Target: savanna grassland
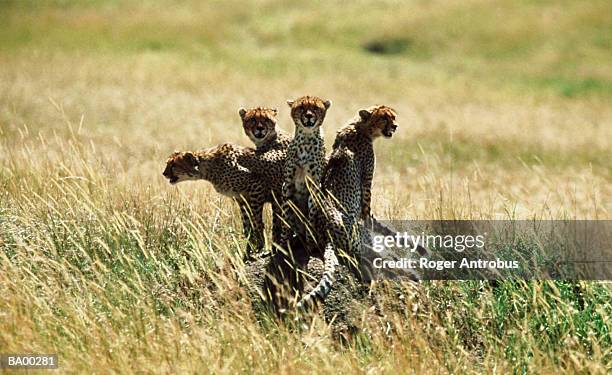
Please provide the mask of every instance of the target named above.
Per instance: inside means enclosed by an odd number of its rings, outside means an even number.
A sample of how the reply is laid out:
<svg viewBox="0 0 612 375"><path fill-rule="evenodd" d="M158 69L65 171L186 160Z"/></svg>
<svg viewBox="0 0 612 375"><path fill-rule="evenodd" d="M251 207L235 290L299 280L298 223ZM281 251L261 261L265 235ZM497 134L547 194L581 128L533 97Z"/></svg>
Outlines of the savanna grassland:
<svg viewBox="0 0 612 375"><path fill-rule="evenodd" d="M248 146L237 111L240 106L270 105L279 108L279 126L293 130L285 100L309 93L334 101L323 126L329 148L336 130L364 107L384 103L397 109L399 129L393 139L376 141L377 165L373 190L373 212L378 218L413 219L610 219L612 188L612 4L608 1L451 0L447 1L334 1L291 4L281 1L0 1L0 353L58 352L61 372L160 372L237 373L295 372L436 373L605 373L612 369L612 288L607 282L579 282L580 297L573 282L506 282L493 289L481 282L431 282L406 286L403 302L407 308L389 317L397 329L389 336L367 328L350 343L334 342L324 322L317 320L303 333L274 321L258 324L244 292L239 250L244 246L237 207L204 182L169 185L161 174L167 156L174 150L198 149L229 141Z"/></svg>

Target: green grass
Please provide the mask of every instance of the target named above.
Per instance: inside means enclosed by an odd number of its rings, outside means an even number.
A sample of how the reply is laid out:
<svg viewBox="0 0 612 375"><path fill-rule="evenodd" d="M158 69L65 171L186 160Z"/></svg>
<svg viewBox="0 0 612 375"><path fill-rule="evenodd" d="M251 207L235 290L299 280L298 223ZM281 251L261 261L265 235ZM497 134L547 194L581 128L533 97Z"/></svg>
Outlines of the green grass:
<svg viewBox="0 0 612 375"><path fill-rule="evenodd" d="M535 81L535 83L554 90L557 93L563 96L570 98L578 96L591 94L612 95L612 81L600 80L593 78L577 79L579 80L558 77L544 78L540 81Z"/></svg>
<svg viewBox="0 0 612 375"><path fill-rule="evenodd" d="M0 31L0 48L6 51L30 48L128 54L145 52L186 55L197 60L222 61L242 70L255 65L258 73L267 68L271 74L299 74L311 72L314 67L345 70L377 61L377 52L371 53L370 44L395 58L385 63L428 67L429 73L450 72L450 78L457 75L486 82L490 86L504 85L519 90L552 90L555 94L567 97L594 95L609 96L612 77L606 67L612 63L611 45L612 23L607 15L609 4L605 0L591 1L587 5L576 1L548 2L472 1L415 1L400 3L383 1L346 7L323 3L292 5L277 1L239 2L206 2L187 10L170 2L127 2L121 5L115 1L59 2L59 6L37 6L29 2L4 2L1 19L4 26ZM297 70L287 62L297 54L305 58L317 52L317 64L304 64Z"/></svg>

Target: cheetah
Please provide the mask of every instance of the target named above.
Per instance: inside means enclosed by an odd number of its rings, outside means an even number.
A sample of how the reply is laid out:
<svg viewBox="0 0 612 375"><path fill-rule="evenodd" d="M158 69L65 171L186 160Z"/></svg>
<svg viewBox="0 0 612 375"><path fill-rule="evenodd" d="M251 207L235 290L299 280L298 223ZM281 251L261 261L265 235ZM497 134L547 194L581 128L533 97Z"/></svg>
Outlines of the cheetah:
<svg viewBox="0 0 612 375"><path fill-rule="evenodd" d="M255 158L248 157L241 159L242 164L263 178L265 183L269 186L272 193L270 202L272 206L272 237L273 243L280 243L282 216L282 191L284 167L288 148L292 137L277 127L277 109L260 107L246 109L240 108L239 113L245 133L256 147Z"/></svg>
<svg viewBox="0 0 612 375"><path fill-rule="evenodd" d="M301 215L308 215L308 203L309 191L320 187L325 160L325 147L321 129L327 111L331 105L331 101L312 96L304 96L294 100L288 100L287 104L291 107L291 114L295 127L294 137L289 145L285 166L282 192L283 200L283 217L287 222L284 228L282 239L286 243L291 235L290 230L300 232L303 223L309 220Z"/></svg>
<svg viewBox="0 0 612 375"><path fill-rule="evenodd" d="M355 185L361 187L361 218L364 220L369 220L371 215L371 192L373 175L375 167L375 155L373 147L373 141L380 137L391 138L396 130L398 126L396 122L396 112L390 107L383 105L377 105L369 108L360 110L357 117L350 123L339 130L332 148L335 149L345 147L355 153L358 172L358 179L359 183ZM343 192L348 195L348 190Z"/></svg>
<svg viewBox="0 0 612 375"><path fill-rule="evenodd" d="M229 143L225 143L208 149L196 152L175 152L168 158L163 175L173 185L183 181L204 179L212 183L216 191L223 195L233 198L239 204L244 234L247 240L246 258L250 259L254 251L264 247L264 229L262 217L264 203L273 201L272 193L273 189L280 190L278 186L269 187L269 177L253 171L267 171L274 175L273 168L269 168L268 161L258 157L254 149L240 146ZM282 168L277 167L278 173L282 174Z"/></svg>
<svg viewBox="0 0 612 375"><path fill-rule="evenodd" d="M278 110L274 108L256 107L251 109L240 108L239 112L242 122L244 132L255 145L258 152L267 152L271 150L286 150L291 140L291 136L276 127Z"/></svg>
<svg viewBox="0 0 612 375"><path fill-rule="evenodd" d="M323 254L324 266L324 273L318 284L299 301L297 308L305 308L312 304L317 297L323 300L331 290L334 280L335 268L339 264L337 255L342 254L354 264L356 253L361 250L361 241L358 228L361 219L368 223L372 222L370 205L372 180L375 162L373 147L373 140L381 136L391 138L397 129L395 110L385 106L376 106L359 111L358 117L352 122L338 131L334 145L322 179L322 189L324 194L315 205L318 209L313 221L316 233L325 233Z"/></svg>

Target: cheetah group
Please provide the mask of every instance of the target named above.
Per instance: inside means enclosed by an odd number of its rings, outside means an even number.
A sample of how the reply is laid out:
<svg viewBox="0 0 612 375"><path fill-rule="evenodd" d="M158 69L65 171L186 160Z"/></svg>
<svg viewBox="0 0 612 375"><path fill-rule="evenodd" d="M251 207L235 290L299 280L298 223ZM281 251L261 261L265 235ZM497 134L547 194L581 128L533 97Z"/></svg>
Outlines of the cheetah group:
<svg viewBox="0 0 612 375"><path fill-rule="evenodd" d="M279 312L293 305L298 311L312 306L318 301L323 302L334 287L336 267L343 264L359 279L358 256L365 242L371 241L363 227L377 223L371 213L371 191L375 165L374 140L378 138L391 138L397 129L396 112L388 106L378 105L359 110L355 118L338 130L330 154L326 156L325 143L321 129L332 102L313 96L305 96L288 101L295 132L292 137L277 127L277 109L258 107L238 110L244 131L255 147L242 147L229 142L199 151L174 152L168 159L163 174L171 184L189 180L205 180L210 182L219 193L233 198L240 208L244 236L247 244L244 254L245 262L254 264L264 258L267 266L263 293ZM324 268L320 279L311 290L301 290L302 281L295 265L299 257L322 257ZM266 203L272 204L272 251L265 252L263 208ZM283 285L290 297L282 299L278 285Z"/></svg>

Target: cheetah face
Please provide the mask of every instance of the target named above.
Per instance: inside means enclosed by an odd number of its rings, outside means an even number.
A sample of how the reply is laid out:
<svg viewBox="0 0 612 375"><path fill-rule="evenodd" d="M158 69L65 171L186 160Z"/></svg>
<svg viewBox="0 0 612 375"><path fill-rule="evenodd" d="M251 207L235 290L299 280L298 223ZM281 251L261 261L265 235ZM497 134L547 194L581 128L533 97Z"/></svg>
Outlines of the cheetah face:
<svg viewBox="0 0 612 375"><path fill-rule="evenodd" d="M325 117L327 111L331 105L331 101L328 100L324 101L317 97L309 96L305 96L294 100L288 100L287 102L291 109L291 115L293 120L297 127L300 127L309 132L314 130L321 126Z"/></svg>
<svg viewBox="0 0 612 375"><path fill-rule="evenodd" d="M239 111L245 133L255 145L259 145L274 137L276 133L275 126L276 128L276 116L278 112L276 109L257 107L258 108L247 109L241 108Z"/></svg>
<svg viewBox="0 0 612 375"><path fill-rule="evenodd" d="M200 179L199 162L197 158L192 152L174 152L168 159L165 170L163 172L163 176L167 178L172 185L176 184L183 181Z"/></svg>
<svg viewBox="0 0 612 375"><path fill-rule="evenodd" d="M391 138L396 130L398 126L396 122L396 113L392 108L382 105L358 111L359 115L366 124L368 128L371 137L376 138L382 136L386 138Z"/></svg>
<svg viewBox="0 0 612 375"><path fill-rule="evenodd" d="M384 127L381 131L382 135L387 138L391 138L396 130L398 126L394 120L387 120L384 125Z"/></svg>

